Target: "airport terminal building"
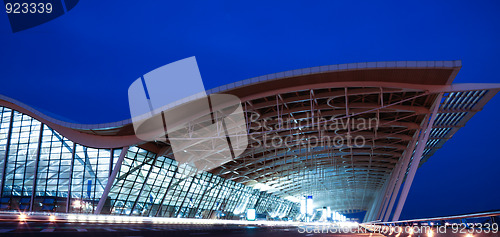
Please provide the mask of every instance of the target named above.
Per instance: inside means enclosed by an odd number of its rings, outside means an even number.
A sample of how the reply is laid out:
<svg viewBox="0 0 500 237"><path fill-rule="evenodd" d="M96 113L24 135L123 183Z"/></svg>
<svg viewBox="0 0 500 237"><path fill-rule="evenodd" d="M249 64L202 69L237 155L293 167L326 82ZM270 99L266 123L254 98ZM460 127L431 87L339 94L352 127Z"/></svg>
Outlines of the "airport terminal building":
<svg viewBox="0 0 500 237"><path fill-rule="evenodd" d="M232 161L210 170L191 175L197 168L178 165L168 141L143 141L136 138L131 119L112 123L91 125L70 123L56 120L20 102L0 95L0 211L17 211L102 214L162 217L239 219L249 208L272 219L302 219L304 214L300 204L304 197L313 197L316 209L327 208L340 213L367 211L365 221L398 219L417 169L428 159L498 92L500 86L496 84L451 84L461 67L461 61L405 61L343 64L300 69L253 78L208 90L207 94L223 93L238 96L245 114L249 140L248 149ZM376 121L368 126L363 126L362 121Z"/></svg>

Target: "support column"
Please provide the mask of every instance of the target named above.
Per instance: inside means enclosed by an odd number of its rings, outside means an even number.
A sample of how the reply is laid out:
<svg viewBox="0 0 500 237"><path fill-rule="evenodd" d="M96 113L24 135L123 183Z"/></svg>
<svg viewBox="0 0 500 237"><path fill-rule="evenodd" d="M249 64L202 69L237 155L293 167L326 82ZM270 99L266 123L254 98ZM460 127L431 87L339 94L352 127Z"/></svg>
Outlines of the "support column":
<svg viewBox="0 0 500 237"><path fill-rule="evenodd" d="M416 143L420 136L422 135L423 131L421 128L419 131L413 139L404 156L402 167L399 171L399 172L396 183L394 188L392 197L391 197L388 209L386 211L385 216L383 219L384 222L387 222L389 219L393 209L395 201L399 193L401 186L403 180L406 172L406 169L413 154L413 152L415 148ZM426 125L428 124L424 124L424 128Z"/></svg>
<svg viewBox="0 0 500 237"><path fill-rule="evenodd" d="M407 148L407 152L405 152L403 159L401 159L396 168L391 177L391 182L386 191L386 197L384 201L384 207L378 211L379 213L377 214L378 220L384 221L388 221L388 219L392 211L394 203L399 193L401 184L404 177L410 160L413 154L417 140L422 136L423 130L419 129L412 139L411 143ZM424 128L427 126L429 117L426 117L420 128Z"/></svg>
<svg viewBox="0 0 500 237"><path fill-rule="evenodd" d="M42 122L40 125L40 130L39 137L36 154L34 171L34 175L32 187L32 192L30 202L30 206L29 208L30 212L33 212L34 201L36 194L36 186L38 174L38 170L40 155L41 148L42 142L43 128L44 124Z"/></svg>
<svg viewBox="0 0 500 237"><path fill-rule="evenodd" d="M72 186L71 185L72 183L73 171L76 149L76 143L73 143L73 146L71 151L72 153L71 163L70 168L70 173L68 187L68 194L66 202L66 213L69 213L70 211L71 201L71 197L72 195L71 190Z"/></svg>
<svg viewBox="0 0 500 237"><path fill-rule="evenodd" d="M385 187L385 184L378 193L375 198L370 209L369 210L366 214L365 218L364 218L363 222L367 222L375 220L374 219L373 215L374 216L377 211L378 213L378 209L380 205L381 199L382 198Z"/></svg>
<svg viewBox="0 0 500 237"><path fill-rule="evenodd" d="M400 171L402 165L402 161L400 160L397 164L390 176L390 178L387 182L385 187L384 194L382 197L382 200L380 208L379 208L375 217L376 220L382 220L386 209L387 209L389 201L391 196L391 192L392 192L391 188L393 188L396 180L396 174L399 173L399 169Z"/></svg>
<svg viewBox="0 0 500 237"><path fill-rule="evenodd" d="M414 154L412 163L409 171L400 197L392 220L395 221L399 220L400 215L408 194L410 188L412 183L417 169L420 163L421 158L426 145L434 123L438 111L441 104L441 100L444 93L439 93L437 97L435 104L434 102L434 107L430 116L430 119L425 129L424 135L419 138L418 142L417 147Z"/></svg>
<svg viewBox="0 0 500 237"><path fill-rule="evenodd" d="M114 150L115 149L110 149L110 155L109 166L108 170L109 168L108 176L109 178L112 174L113 168Z"/></svg>
<svg viewBox="0 0 500 237"><path fill-rule="evenodd" d="M129 146L124 146L126 147L123 147L120 155L113 170L113 171L109 177L105 188L94 213L95 215L100 214L107 198L109 194L110 190L119 171L125 156L127 154Z"/></svg>
<svg viewBox="0 0 500 237"><path fill-rule="evenodd" d="M362 223L366 223L370 218L370 215L371 217L373 211L375 208L375 203L376 203L378 198L377 198L375 199L374 199L370 207L368 208L362 221Z"/></svg>
<svg viewBox="0 0 500 237"><path fill-rule="evenodd" d="M370 220L371 221L377 221L380 219L377 219L383 204L384 200L385 190L387 190L388 183L385 183L381 191L380 190L379 198L376 204L375 203L375 208L371 215Z"/></svg>

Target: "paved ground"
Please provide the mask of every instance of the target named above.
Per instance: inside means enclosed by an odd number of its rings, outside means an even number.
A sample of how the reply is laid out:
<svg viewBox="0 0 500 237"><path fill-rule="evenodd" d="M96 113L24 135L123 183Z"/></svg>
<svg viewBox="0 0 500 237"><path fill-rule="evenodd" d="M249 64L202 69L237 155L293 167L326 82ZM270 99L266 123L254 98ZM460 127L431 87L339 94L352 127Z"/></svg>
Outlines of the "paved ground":
<svg viewBox="0 0 500 237"><path fill-rule="evenodd" d="M336 234L300 233L299 228L293 227L275 227L253 226L221 225L212 225L208 226L198 225L165 225L143 224L116 224L94 223L89 224L79 223L56 223L34 222L4 221L0 221L0 236L71 236L75 237L82 236L158 236L223 236L274 237L305 236L309 237L316 236L354 236L351 234L344 234L340 235ZM359 234L358 236L370 236L370 234ZM382 236L380 235L371 235L374 236Z"/></svg>
<svg viewBox="0 0 500 237"><path fill-rule="evenodd" d="M85 236L94 236L92 237L104 236L108 237L115 236L193 236L254 237L292 237L297 236L304 237L341 236L370 236L375 237L384 235L372 233L355 233L345 234L329 233L323 229L323 231L317 229L318 227L311 226L306 229L303 227L280 227L258 226L228 225L200 225L146 224L130 223L118 224L98 223L46 222L37 221L33 222L21 222L17 220L0 220L0 236L70 236L74 237ZM436 228L433 235L415 233L411 235L407 233L399 234L389 234L385 236L398 237L405 237L409 236L414 237L420 236L424 237L440 237L455 236L468 237L467 232L463 233L452 233L452 229L448 228L446 234L437 234ZM470 236L479 237L483 237L500 236L500 233L479 233L477 231Z"/></svg>

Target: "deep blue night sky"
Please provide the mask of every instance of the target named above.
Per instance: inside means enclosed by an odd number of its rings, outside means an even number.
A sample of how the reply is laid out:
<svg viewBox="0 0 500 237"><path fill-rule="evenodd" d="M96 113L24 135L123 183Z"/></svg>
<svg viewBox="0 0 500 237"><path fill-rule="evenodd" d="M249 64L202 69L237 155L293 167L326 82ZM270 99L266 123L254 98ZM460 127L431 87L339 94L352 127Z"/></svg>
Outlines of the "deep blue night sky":
<svg viewBox="0 0 500 237"><path fill-rule="evenodd" d="M101 123L121 120L129 117L127 94L128 86L141 75L163 65L187 57L196 56L207 89L256 76L293 69L332 64L373 61L416 60L462 60L463 67L454 82L459 83L500 83L497 70L500 63L500 1L414 1L410 3L390 2L351 1L342 4L331 1L254 1L245 3L209 1L108 1L82 0L75 8L61 17L37 27L12 34L6 13L0 12L0 42L2 46L0 53L0 94L11 97L64 120L86 123ZM418 171L401 218L429 217L496 209L500 209L498 137L500 130L498 124L500 100L499 94Z"/></svg>

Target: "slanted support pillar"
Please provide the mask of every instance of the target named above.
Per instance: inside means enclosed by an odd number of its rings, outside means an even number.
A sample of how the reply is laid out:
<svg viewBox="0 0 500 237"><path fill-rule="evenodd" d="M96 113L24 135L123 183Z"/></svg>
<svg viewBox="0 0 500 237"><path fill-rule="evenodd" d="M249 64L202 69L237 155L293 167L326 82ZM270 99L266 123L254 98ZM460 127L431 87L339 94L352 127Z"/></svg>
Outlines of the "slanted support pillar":
<svg viewBox="0 0 500 237"><path fill-rule="evenodd" d="M363 222L373 221L372 220L372 218L373 214L376 210L379 204L382 194L383 189L379 192L378 193L370 206L370 207L364 217Z"/></svg>
<svg viewBox="0 0 500 237"><path fill-rule="evenodd" d="M73 145L71 151L72 155L71 159L70 172L68 186L68 194L66 202L66 213L69 213L71 209L70 210L71 204L72 192L72 181L74 165L76 149L76 143L73 143Z"/></svg>
<svg viewBox="0 0 500 237"><path fill-rule="evenodd" d="M397 164L393 172L391 173L390 178L386 183L380 206L375 217L376 220L382 220L384 216L386 210L391 197L392 190L396 181L398 172L401 168L402 164L402 160L400 160Z"/></svg>
<svg viewBox="0 0 500 237"><path fill-rule="evenodd" d="M95 215L100 214L107 198L109 194L110 190L119 171L129 147L125 146L126 147L123 147L120 155L110 176L109 177L105 188L94 213ZM113 152L113 150L110 151Z"/></svg>
<svg viewBox="0 0 500 237"><path fill-rule="evenodd" d="M415 148L416 143L420 136L423 132L423 130L418 130L421 131L417 133L414 137L407 149L404 155L403 162L398 174L396 183L392 191L393 194L390 200L389 205L383 218L383 222L387 222L390 217L391 214L394 206L395 201L399 193L401 186L403 180L406 172L406 169L413 154L413 152ZM426 125L425 123L424 126Z"/></svg>
<svg viewBox="0 0 500 237"><path fill-rule="evenodd" d="M377 195L377 197L374 202L373 206L373 210L369 211L371 212L366 221L376 221L378 216L379 211L382 207L384 199L383 201L383 199L385 194L385 190L386 190L388 185L388 181L384 183L384 184Z"/></svg>
<svg viewBox="0 0 500 237"><path fill-rule="evenodd" d="M417 145L410 168L407 175L406 180L393 217L392 221L398 221L412 183L417 169L419 165L430 134L440 106L443 93L439 93L435 102L434 107L430 116L429 121L425 129L425 133L421 136L419 138Z"/></svg>

